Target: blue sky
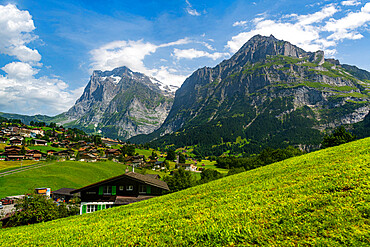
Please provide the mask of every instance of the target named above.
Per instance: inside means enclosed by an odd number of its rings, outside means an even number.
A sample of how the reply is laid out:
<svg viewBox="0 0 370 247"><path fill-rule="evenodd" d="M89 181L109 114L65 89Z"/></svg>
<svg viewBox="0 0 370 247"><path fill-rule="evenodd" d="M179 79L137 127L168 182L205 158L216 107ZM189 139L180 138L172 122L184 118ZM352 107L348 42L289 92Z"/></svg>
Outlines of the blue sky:
<svg viewBox="0 0 370 247"><path fill-rule="evenodd" d="M81 94L93 69L108 70L125 65L132 69L155 77L166 84L181 85L185 78L198 68L206 66L212 67L233 54L251 37L256 34L268 35L272 34L277 38L289 41L308 51L324 50L327 58L334 57L344 63L351 64L370 71L369 59L370 55L370 2L357 0L335 1L298 1L294 0L274 1L223 1L219 0L207 1L183 0L164 1L68 1L0 0L0 111L27 114L41 114L54 115L69 109Z"/></svg>

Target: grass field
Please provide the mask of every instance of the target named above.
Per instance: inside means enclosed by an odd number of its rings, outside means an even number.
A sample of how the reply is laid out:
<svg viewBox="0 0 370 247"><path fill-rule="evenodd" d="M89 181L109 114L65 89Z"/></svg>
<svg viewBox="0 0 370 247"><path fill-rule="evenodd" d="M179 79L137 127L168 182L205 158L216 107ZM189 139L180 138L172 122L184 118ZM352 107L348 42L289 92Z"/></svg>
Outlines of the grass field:
<svg viewBox="0 0 370 247"><path fill-rule="evenodd" d="M64 187L67 188L79 188L87 185L96 182L115 176L125 173L126 166L122 164L108 161L104 162L96 162L92 163L72 161L57 162L53 161L54 162L44 162L47 164L52 164L47 166L26 171L6 176L0 178L0 199L6 196L23 194L30 189L41 187L50 187L53 191Z"/></svg>
<svg viewBox="0 0 370 247"><path fill-rule="evenodd" d="M28 146L28 149L33 150L38 150L42 152L46 152L48 150L53 150L58 151L65 150L65 148L59 148L48 146Z"/></svg>
<svg viewBox="0 0 370 247"><path fill-rule="evenodd" d="M17 168L35 164L39 162L40 161L25 160L23 161L0 161L0 172L3 172Z"/></svg>
<svg viewBox="0 0 370 247"><path fill-rule="evenodd" d="M201 168L208 169L213 169L219 171L219 172L224 174L228 173L228 169L219 168L215 166L216 162L217 161L202 160L201 162L197 162L196 166ZM189 163L193 163L195 162L191 162ZM186 163L188 163L187 161Z"/></svg>
<svg viewBox="0 0 370 247"><path fill-rule="evenodd" d="M141 202L84 215L39 224L0 230L0 245L8 246L31 245L115 246L119 245L132 246L265 246L369 246L370 239L370 137L355 142L293 158L277 163L194 187L186 190Z"/></svg>
<svg viewBox="0 0 370 247"><path fill-rule="evenodd" d="M140 155L145 155L146 159L147 158L152 155L152 151L154 150L137 149L136 147L135 152L136 153L138 153Z"/></svg>

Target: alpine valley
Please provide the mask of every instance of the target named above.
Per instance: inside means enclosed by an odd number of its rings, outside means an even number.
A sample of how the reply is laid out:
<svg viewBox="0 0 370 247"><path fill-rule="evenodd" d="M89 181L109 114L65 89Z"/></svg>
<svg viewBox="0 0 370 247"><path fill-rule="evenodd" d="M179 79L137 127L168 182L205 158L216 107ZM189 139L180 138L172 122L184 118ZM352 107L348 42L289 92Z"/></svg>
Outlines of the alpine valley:
<svg viewBox="0 0 370 247"><path fill-rule="evenodd" d="M370 135L368 127L370 104L370 73L353 66L342 64L333 59L325 59L322 51L308 52L286 41L278 40L272 36L268 37L257 35L252 38L236 53L229 59L222 62L213 68L206 67L199 69L186 79L180 89L160 83L155 79L121 66L111 71L94 71L82 95L70 110L55 117L37 116L33 117L1 113L6 118L19 118L26 122L33 120L58 123L64 126L80 128L88 133L101 133L105 136L141 143L150 142L155 146L173 145L177 147L192 146L204 155L211 154L219 155L228 150L237 153L256 153L267 147L283 147L292 145L308 151L318 148L325 131L344 124L362 137Z"/></svg>

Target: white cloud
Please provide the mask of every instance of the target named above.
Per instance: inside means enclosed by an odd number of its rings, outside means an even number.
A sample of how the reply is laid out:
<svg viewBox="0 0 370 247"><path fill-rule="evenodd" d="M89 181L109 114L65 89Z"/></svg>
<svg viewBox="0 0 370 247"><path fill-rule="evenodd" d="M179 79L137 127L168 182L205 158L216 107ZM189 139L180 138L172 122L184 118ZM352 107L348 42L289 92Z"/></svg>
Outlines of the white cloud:
<svg viewBox="0 0 370 247"><path fill-rule="evenodd" d="M297 16L298 22L299 20L298 25L299 25L303 26L315 23L320 22L325 19L334 15L338 10L334 5L329 5L325 7L320 11L316 12L317 13L312 14Z"/></svg>
<svg viewBox="0 0 370 247"><path fill-rule="evenodd" d="M26 73L21 75L21 77L0 76L0 110L7 112L12 112L30 115L37 114L43 114L54 115L68 110L74 103L78 97L82 94L83 88L81 88L71 91L65 90L69 87L66 83L58 79L53 79L46 77L34 78L30 72L31 71L26 71ZM19 73L15 75L19 76Z"/></svg>
<svg viewBox="0 0 370 247"><path fill-rule="evenodd" d="M103 70L111 70L118 67L122 66L126 66L131 69L139 72L146 73L149 71L144 65L143 61L146 56L156 52L157 49L171 46L187 44L191 42L188 38L184 38L173 42L165 43L160 45L156 45L149 42L144 42L143 40L133 41L115 41L111 42L91 51L92 59L91 67L94 69Z"/></svg>
<svg viewBox="0 0 370 247"><path fill-rule="evenodd" d="M29 48L25 45L32 41L37 37L31 33L35 28L32 18L28 11L22 11L18 9L15 5L9 4L5 6L0 5L0 52L7 55L14 56L18 59L23 62L37 62L41 60L41 56L37 50Z"/></svg>
<svg viewBox="0 0 370 247"><path fill-rule="evenodd" d="M118 67L125 65L131 69L138 71L143 72L147 70L143 62L144 58L148 55L155 52L159 46L147 42L143 42L143 40L138 41L115 41L102 46L102 47L93 50L89 53L92 55L92 63L91 65L93 69L107 70L111 70Z"/></svg>
<svg viewBox="0 0 370 247"><path fill-rule="evenodd" d="M236 26L245 26L247 23L247 21L237 21L233 23L234 28Z"/></svg>
<svg viewBox="0 0 370 247"><path fill-rule="evenodd" d="M182 75L176 70L169 68L165 66L162 66L158 69L156 69L150 70L150 75L154 77L160 81L168 85L174 85L180 87L181 85L184 81L189 75Z"/></svg>
<svg viewBox="0 0 370 247"><path fill-rule="evenodd" d="M370 21L370 3L368 3L358 12L351 12L347 14L348 15L338 20L332 19L328 21L325 26L323 30L330 32L334 32L328 38L333 40L354 39L359 39L363 37L360 33L358 33L356 29L362 26Z"/></svg>
<svg viewBox="0 0 370 247"><path fill-rule="evenodd" d="M61 80L50 78L46 76L38 78L35 77L41 68L34 68L34 66L43 66L40 62L41 56L38 51L27 46L32 41L38 38L33 32L35 28L32 18L28 11L20 10L15 5L9 4L5 6L0 5L0 53L11 56L21 61L14 61L7 64L1 68L7 75L0 75L0 110L6 112L12 112L30 115L35 114L47 114L52 115L65 111L74 104L75 100L83 93L81 88L72 91L68 90L68 85Z"/></svg>
<svg viewBox="0 0 370 247"><path fill-rule="evenodd" d="M321 10L312 14L302 15L292 14L288 16L284 16L279 20L273 20L259 17L252 20L254 26L249 32L242 32L232 38L228 41L226 46L230 51L235 52L246 42L253 36L258 34L266 36L273 35L277 38L288 41L308 51L315 51L320 49L331 55L336 52L335 47L339 40L348 39L358 39L363 37L358 31L358 28L365 26L370 20L370 3L368 3L357 12L348 12L344 17L336 19L332 17L337 13L342 10L332 4L324 6Z"/></svg>
<svg viewBox="0 0 370 247"><path fill-rule="evenodd" d="M13 78L22 79L29 78L38 73L38 70L31 67L29 64L21 62L13 62L4 66L4 67L1 69L7 73L9 78Z"/></svg>
<svg viewBox="0 0 370 247"><path fill-rule="evenodd" d="M195 9L194 9L188 0L186 0L187 7L186 9L187 13L193 16L200 16L201 14Z"/></svg>
<svg viewBox="0 0 370 247"><path fill-rule="evenodd" d="M197 50L192 48L190 49L182 49L184 50L177 49L175 48L172 55L178 59L182 59L183 58L188 59L192 59L196 58L205 57L212 58L210 59L216 60L220 58L225 57L231 55L228 53L219 53L221 52L210 53L203 51Z"/></svg>
<svg viewBox="0 0 370 247"><path fill-rule="evenodd" d="M350 0L346 1L342 1L341 4L345 6L356 6L361 4L361 2L356 0Z"/></svg>
<svg viewBox="0 0 370 247"><path fill-rule="evenodd" d="M92 61L91 66L92 69L101 70L111 70L118 67L126 66L132 70L143 73L149 76L153 76L164 83L170 85L181 85L184 80L184 76L180 74L176 71L172 71L166 67L163 66L158 69L150 69L145 66L144 61L145 57L154 53L160 48L187 44L193 42L187 38L183 38L176 41L157 45L142 40L136 41L114 41L95 49L90 52Z"/></svg>

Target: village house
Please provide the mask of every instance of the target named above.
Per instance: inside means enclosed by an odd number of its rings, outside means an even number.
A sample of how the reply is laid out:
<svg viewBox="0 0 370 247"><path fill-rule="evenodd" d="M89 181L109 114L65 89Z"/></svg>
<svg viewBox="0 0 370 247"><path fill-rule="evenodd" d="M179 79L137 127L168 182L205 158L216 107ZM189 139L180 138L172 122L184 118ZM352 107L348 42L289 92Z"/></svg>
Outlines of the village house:
<svg viewBox="0 0 370 247"><path fill-rule="evenodd" d="M18 134L23 137L28 138L32 137L31 136L31 130L26 128L20 128L17 133Z"/></svg>
<svg viewBox="0 0 370 247"><path fill-rule="evenodd" d="M162 170L166 169L166 165L164 161L157 161L154 163L153 170L159 169L157 170Z"/></svg>
<svg viewBox="0 0 370 247"><path fill-rule="evenodd" d="M178 164L178 168L183 167L185 171L189 171L194 172L197 170L197 166L196 166L192 164Z"/></svg>
<svg viewBox="0 0 370 247"><path fill-rule="evenodd" d="M80 161L95 162L98 160L98 157L95 155L91 153L84 153L80 154Z"/></svg>
<svg viewBox="0 0 370 247"><path fill-rule="evenodd" d="M57 202L64 202L68 203L74 196L74 195L70 193L76 189L73 188L61 188L61 189L54 191L52 191L52 199ZM77 196L79 196L78 192L76 195Z"/></svg>
<svg viewBox="0 0 370 247"><path fill-rule="evenodd" d="M109 138L101 138L103 144L107 145L108 146L118 145L119 143L119 141L118 140L114 140Z"/></svg>
<svg viewBox="0 0 370 247"><path fill-rule="evenodd" d="M0 143L6 143L8 139L5 137L0 137Z"/></svg>
<svg viewBox="0 0 370 247"><path fill-rule="evenodd" d="M47 150L46 153L47 151L47 155L54 155L54 153L58 152L54 150Z"/></svg>
<svg viewBox="0 0 370 247"><path fill-rule="evenodd" d="M46 154L45 154L38 150L26 150L25 159L34 160L38 160L38 161L46 157Z"/></svg>
<svg viewBox="0 0 370 247"><path fill-rule="evenodd" d="M153 176L144 175L132 172L128 172L128 173L89 185L71 192L73 194L80 193L81 197L81 201L80 214L88 213L116 206L124 205L148 199L158 196L169 190L167 183L158 179Z"/></svg>
<svg viewBox="0 0 370 247"><path fill-rule="evenodd" d="M34 139L30 141L32 142L31 143L34 145L38 145L47 146L48 142L46 140L42 140Z"/></svg>
<svg viewBox="0 0 370 247"><path fill-rule="evenodd" d="M40 128L33 128L31 132L37 135L44 136L44 130L43 130Z"/></svg>
<svg viewBox="0 0 370 247"><path fill-rule="evenodd" d="M5 152L1 155L7 157L4 159L8 161L12 161L23 160L24 159L24 155L21 154L21 148L18 146L9 146L5 147Z"/></svg>
<svg viewBox="0 0 370 247"><path fill-rule="evenodd" d="M67 150L62 150L58 152L55 152L54 155L57 156L64 158L73 157L75 156L75 152L73 150L69 149Z"/></svg>
<svg viewBox="0 0 370 247"><path fill-rule="evenodd" d="M105 151L106 157L118 157L121 153L119 149L108 149Z"/></svg>
<svg viewBox="0 0 370 247"><path fill-rule="evenodd" d="M23 143L23 137L18 136L14 136L10 138L9 141L10 145L22 145Z"/></svg>

